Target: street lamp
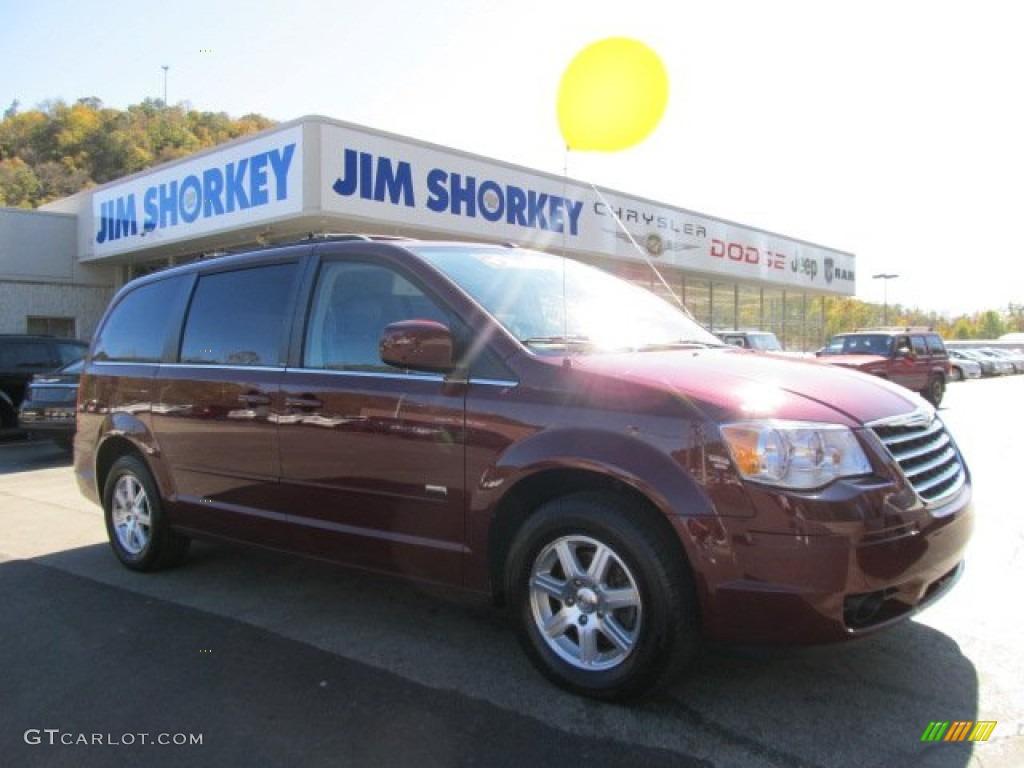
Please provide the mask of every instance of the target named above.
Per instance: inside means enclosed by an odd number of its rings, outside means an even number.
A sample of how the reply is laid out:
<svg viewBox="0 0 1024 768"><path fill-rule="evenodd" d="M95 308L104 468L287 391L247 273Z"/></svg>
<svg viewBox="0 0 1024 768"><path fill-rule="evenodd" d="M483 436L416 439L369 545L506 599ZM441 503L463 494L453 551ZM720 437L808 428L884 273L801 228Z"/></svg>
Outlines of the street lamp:
<svg viewBox="0 0 1024 768"><path fill-rule="evenodd" d="M899 274L879 274L871 275L873 279L883 279L883 325L888 325L887 316L887 287L888 281L899 277Z"/></svg>
<svg viewBox="0 0 1024 768"><path fill-rule="evenodd" d="M168 106L167 101L167 80L169 65L161 65L164 72L164 93L163 104L165 108Z"/></svg>

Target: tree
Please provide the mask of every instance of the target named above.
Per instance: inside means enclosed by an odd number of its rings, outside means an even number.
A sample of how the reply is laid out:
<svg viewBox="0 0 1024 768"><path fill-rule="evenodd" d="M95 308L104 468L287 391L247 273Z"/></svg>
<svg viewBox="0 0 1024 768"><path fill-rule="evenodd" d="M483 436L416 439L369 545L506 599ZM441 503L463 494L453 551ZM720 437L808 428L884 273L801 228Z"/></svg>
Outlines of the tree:
<svg viewBox="0 0 1024 768"><path fill-rule="evenodd" d="M38 202L41 185L33 169L20 158L15 157L8 159L0 160L0 205L6 206L28 208L34 207Z"/></svg>
<svg viewBox="0 0 1024 768"><path fill-rule="evenodd" d="M1005 332L1005 326L999 313L993 310L988 310L981 315L976 338L991 339L996 339Z"/></svg>
<svg viewBox="0 0 1024 768"><path fill-rule="evenodd" d="M1005 332L1024 332L1024 304L1010 303L1006 311Z"/></svg>
<svg viewBox="0 0 1024 768"><path fill-rule="evenodd" d="M60 100L45 101L32 111L20 112L16 99L4 113L0 126L0 204L33 207L195 152L273 126L273 121L259 115L249 114L235 120L225 113L201 112L192 109L185 103L165 108L159 100L149 99L123 110L106 108L97 96L78 98L72 105Z"/></svg>

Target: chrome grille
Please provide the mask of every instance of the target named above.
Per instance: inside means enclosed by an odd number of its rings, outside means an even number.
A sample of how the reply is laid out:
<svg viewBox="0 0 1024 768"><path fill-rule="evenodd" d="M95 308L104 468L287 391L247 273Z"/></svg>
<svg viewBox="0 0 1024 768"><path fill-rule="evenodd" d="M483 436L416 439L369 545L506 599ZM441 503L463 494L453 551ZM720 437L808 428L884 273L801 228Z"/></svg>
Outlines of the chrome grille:
<svg viewBox="0 0 1024 768"><path fill-rule="evenodd" d="M957 492L966 483L966 472L953 442L940 419L932 415L920 412L910 416L876 423L871 428L900 467L908 482L922 500L929 502L938 501Z"/></svg>

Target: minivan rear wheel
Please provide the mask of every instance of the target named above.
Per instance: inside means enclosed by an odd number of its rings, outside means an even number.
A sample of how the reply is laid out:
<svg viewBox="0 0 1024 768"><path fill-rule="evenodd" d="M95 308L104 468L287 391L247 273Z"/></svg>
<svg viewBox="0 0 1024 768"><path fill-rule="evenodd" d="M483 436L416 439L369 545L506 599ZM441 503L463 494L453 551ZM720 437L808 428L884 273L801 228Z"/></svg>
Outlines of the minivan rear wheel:
<svg viewBox="0 0 1024 768"><path fill-rule="evenodd" d="M146 465L137 456L127 455L118 459L112 466L105 483L103 499L105 521L111 548L124 566L137 571L153 571L179 564L186 555L190 540L174 531L169 527L155 483Z"/></svg>
<svg viewBox="0 0 1024 768"><path fill-rule="evenodd" d="M635 698L671 680L691 657L699 641L696 602L688 568L635 503L604 494L584 492L549 501L525 522L513 542L506 572L506 592L515 615L519 637L526 654L542 674L551 681L575 693L606 700Z"/></svg>

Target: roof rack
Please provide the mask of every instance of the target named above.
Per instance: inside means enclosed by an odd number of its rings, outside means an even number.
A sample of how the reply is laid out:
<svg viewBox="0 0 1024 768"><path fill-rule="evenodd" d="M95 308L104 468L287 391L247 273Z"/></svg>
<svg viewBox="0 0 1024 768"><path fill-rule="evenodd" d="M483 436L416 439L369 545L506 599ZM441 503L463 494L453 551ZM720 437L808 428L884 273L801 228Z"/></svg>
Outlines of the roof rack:
<svg viewBox="0 0 1024 768"><path fill-rule="evenodd" d="M348 241L408 241L412 239L407 237L394 235L369 234L359 233L319 233L311 232L303 239L308 241L315 240Z"/></svg>
<svg viewBox="0 0 1024 768"><path fill-rule="evenodd" d="M856 331L871 331L894 332L931 332L935 330L932 326L873 326L869 327L857 328Z"/></svg>

